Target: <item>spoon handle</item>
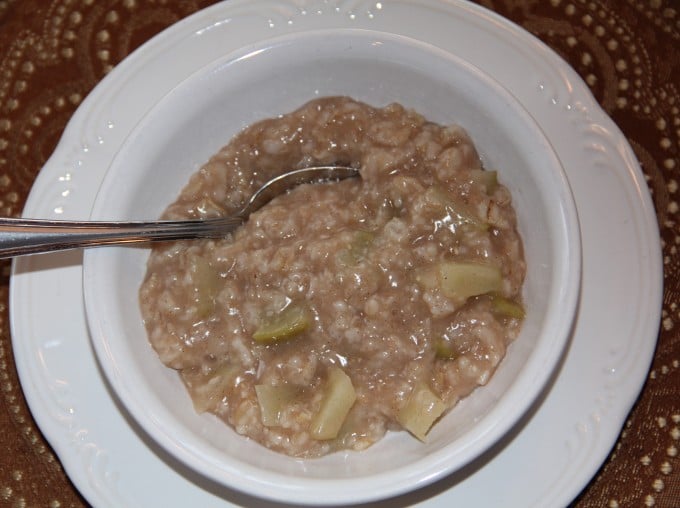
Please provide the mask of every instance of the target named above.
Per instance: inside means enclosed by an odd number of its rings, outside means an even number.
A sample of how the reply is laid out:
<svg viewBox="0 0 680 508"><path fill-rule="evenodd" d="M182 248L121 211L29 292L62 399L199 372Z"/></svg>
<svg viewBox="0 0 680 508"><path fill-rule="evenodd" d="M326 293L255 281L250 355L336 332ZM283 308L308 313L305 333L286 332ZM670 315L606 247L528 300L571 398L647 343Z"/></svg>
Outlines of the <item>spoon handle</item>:
<svg viewBox="0 0 680 508"><path fill-rule="evenodd" d="M79 248L99 246L201 238L219 238L241 225L245 219L237 216L195 220L163 221L133 221L121 222L69 221L15 218L0 218L0 259L24 255Z"/></svg>

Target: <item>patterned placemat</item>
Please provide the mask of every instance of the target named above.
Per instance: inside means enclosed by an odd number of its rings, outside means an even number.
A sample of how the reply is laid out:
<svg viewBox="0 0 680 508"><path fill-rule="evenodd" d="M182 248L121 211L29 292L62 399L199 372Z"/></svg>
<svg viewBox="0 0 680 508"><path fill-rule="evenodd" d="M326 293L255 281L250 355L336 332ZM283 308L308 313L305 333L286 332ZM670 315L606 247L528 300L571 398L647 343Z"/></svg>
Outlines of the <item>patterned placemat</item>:
<svg viewBox="0 0 680 508"><path fill-rule="evenodd" d="M602 107L622 129L643 167L654 200L663 243L665 274L664 307L658 346L646 384L608 460L573 505L579 507L680 506L680 265L680 235L678 194L680 175L680 0L479 0L481 4L509 18L547 43L572 65L589 86ZM0 216L19 216L35 176L53 150L73 112L98 81L135 48L166 27L216 1L202 0L0 0ZM8 319L9 262L0 262L0 447L0 506L85 507L86 503L71 483L33 420L25 402L14 365Z"/></svg>

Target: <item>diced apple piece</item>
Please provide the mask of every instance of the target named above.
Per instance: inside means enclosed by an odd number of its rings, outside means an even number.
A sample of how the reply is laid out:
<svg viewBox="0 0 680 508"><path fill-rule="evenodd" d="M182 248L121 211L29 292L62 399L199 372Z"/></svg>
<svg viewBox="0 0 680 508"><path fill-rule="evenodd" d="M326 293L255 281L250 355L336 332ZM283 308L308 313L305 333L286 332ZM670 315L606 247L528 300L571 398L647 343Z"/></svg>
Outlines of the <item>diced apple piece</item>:
<svg viewBox="0 0 680 508"><path fill-rule="evenodd" d="M455 197L440 186L436 185L429 188L426 192L426 199L430 202L441 207L442 211L443 220L452 225L455 229L463 227L473 228L482 231L487 231L490 225L485 221L479 218L471 208L460 200L456 200Z"/></svg>
<svg viewBox="0 0 680 508"><path fill-rule="evenodd" d="M519 319L524 319L525 315L525 311L523 307L520 303L497 294L493 294L491 297L491 308L494 313L504 317Z"/></svg>
<svg viewBox="0 0 680 508"><path fill-rule="evenodd" d="M298 335L304 331L310 326L311 322L310 312L307 306L303 304L290 304L283 310L269 319L265 320L253 334L253 339L258 342L263 343L273 343L278 341L292 338Z"/></svg>
<svg viewBox="0 0 680 508"><path fill-rule="evenodd" d="M333 367L329 369L328 378L326 382L324 396L319 410L312 420L310 427L310 431L312 438L319 440L325 440L334 439L338 434L349 412L356 400L356 394L350 378L343 370L338 367Z"/></svg>
<svg viewBox="0 0 680 508"><path fill-rule="evenodd" d="M199 257L192 260L191 264L189 268L194 284L194 300L196 304L196 310L197 316L201 319L205 319L214 311L215 305L215 298L219 289L219 273L204 259Z"/></svg>
<svg viewBox="0 0 680 508"><path fill-rule="evenodd" d="M280 420L281 412L294 401L301 391L298 387L290 385L280 385L276 386L268 385L256 385L255 388L258 401L260 407L262 424L269 427L280 425Z"/></svg>
<svg viewBox="0 0 680 508"><path fill-rule="evenodd" d="M465 300L470 297L493 292L499 292L502 288L502 274L500 269L494 265L471 262L446 261L423 269L416 276L417 281L424 289L440 289L445 296Z"/></svg>
<svg viewBox="0 0 680 508"><path fill-rule="evenodd" d="M455 349L450 341L444 338L440 338L434 343L435 353L435 357L439 359L450 360L456 358L457 354Z"/></svg>
<svg viewBox="0 0 680 508"><path fill-rule="evenodd" d="M446 408L444 403L429 387L424 384L419 384L414 389L406 403L399 412L397 416L399 423L419 440L424 441L428 432L436 420L442 415Z"/></svg>
<svg viewBox="0 0 680 508"><path fill-rule="evenodd" d="M502 290L502 274L500 268L493 265L470 262L444 262L439 265L439 273L442 292L447 296L452 297L458 297L463 299L491 292Z"/></svg>
<svg viewBox="0 0 680 508"><path fill-rule="evenodd" d="M375 237L374 233L363 230L354 231L351 242L347 248L342 250L338 254L338 259L343 265L350 266L354 266L356 265L365 258L373 242Z"/></svg>

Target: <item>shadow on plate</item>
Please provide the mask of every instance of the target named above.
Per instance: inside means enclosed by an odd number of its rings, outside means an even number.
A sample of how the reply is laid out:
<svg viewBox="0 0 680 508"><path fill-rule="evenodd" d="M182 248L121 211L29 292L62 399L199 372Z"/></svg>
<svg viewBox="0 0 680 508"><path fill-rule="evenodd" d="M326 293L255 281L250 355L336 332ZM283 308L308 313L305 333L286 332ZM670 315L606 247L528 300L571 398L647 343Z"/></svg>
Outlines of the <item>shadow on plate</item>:
<svg viewBox="0 0 680 508"><path fill-rule="evenodd" d="M19 257L14 259L13 274L18 275L66 268L78 266L82 266L83 260L83 254L82 250L75 249L65 251L31 255Z"/></svg>

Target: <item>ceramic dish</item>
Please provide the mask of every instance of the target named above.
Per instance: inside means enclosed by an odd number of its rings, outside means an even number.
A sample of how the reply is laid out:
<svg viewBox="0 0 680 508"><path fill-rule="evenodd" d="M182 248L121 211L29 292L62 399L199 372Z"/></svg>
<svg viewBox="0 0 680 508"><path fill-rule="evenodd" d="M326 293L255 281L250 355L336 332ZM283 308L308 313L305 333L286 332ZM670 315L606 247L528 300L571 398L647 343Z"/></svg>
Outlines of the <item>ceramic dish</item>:
<svg viewBox="0 0 680 508"><path fill-rule="evenodd" d="M187 183L191 172L245 125L292 110L317 96L347 95L379 107L396 101L439 123L459 123L467 130L487 167L498 169L500 181L510 189L523 240L527 271L523 294L527 315L521 331L489 383L466 398L434 427L423 444L405 432L393 433L363 452L342 452L311 460L296 459L272 452L253 441L244 439L210 415L197 415L177 372L163 366L148 341L136 297L144 276L149 249L112 248L87 250L83 261L86 312L97 357L121 403L152 438L183 463L217 482L259 497L296 504L361 503L389 497L424 486L470 462L484 452L524 415L551 375L569 338L579 292L581 252L577 217L570 189L555 153L532 118L499 84L467 63L424 43L369 30L325 30L266 40L217 60L183 82L151 110L132 132L109 168L94 204L94 220L158 217Z"/></svg>
<svg viewBox="0 0 680 508"><path fill-rule="evenodd" d="M535 38L500 17L467 2L393 1L388 4L369 2L311 2L301 7L298 2L233 1L221 3L173 26L121 63L87 98L73 118L52 158L38 177L26 207L27 217L87 218L106 168L125 138L147 110L182 80L228 51L278 34L327 28L365 28L403 35L437 46L471 62L506 86L538 122L560 157L573 190L581 223L583 244L583 278L580 310L568 353L550 386L518 427L490 451L460 471L414 493L387 501L386 505L446 507L453 505L551 506L568 504L594 475L614 443L645 378L655 346L661 303L661 255L654 211L640 168L620 131L600 109L579 77L560 59ZM109 391L91 351L82 302L82 256L75 252L53 256L24 258L14 264L11 291L11 313L14 353L21 382L32 412L77 488L95 506L221 506L253 504L254 500L199 478L152 443L120 410Z"/></svg>

